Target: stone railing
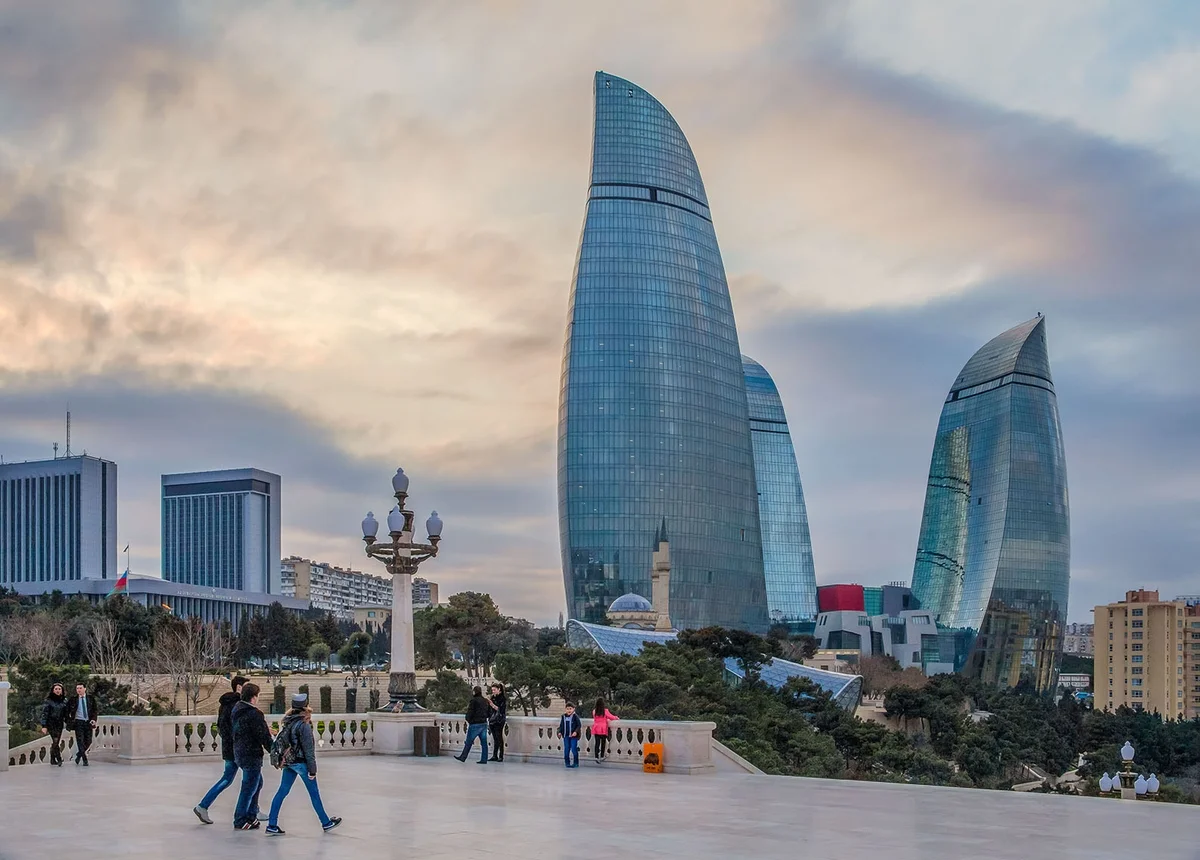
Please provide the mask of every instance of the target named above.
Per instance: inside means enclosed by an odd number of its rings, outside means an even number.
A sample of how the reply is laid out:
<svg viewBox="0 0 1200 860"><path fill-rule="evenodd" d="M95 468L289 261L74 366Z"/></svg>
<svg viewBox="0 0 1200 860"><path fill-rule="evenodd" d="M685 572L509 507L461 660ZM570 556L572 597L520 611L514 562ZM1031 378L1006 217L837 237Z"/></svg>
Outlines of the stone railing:
<svg viewBox="0 0 1200 860"><path fill-rule="evenodd" d="M218 759L222 753L215 717L128 717L100 717L89 758L99 761L112 761L127 764L165 763L185 759ZM313 716L313 726L319 754L366 754L371 751L374 734L373 721L369 714L329 714ZM49 764L51 741L47 735L10 751L3 760L10 766ZM71 732L64 732L62 738L64 760L74 755L75 738ZM273 733L279 731L279 718L268 718Z"/></svg>
<svg viewBox="0 0 1200 860"><path fill-rule="evenodd" d="M611 723L606 760L614 765L642 766L644 743L662 743L664 768L667 773L700 773L715 770L712 755L712 734L716 724L709 722L674 722L619 720ZM524 762L537 761L563 761L562 740L556 736L560 720L556 717L510 717L507 722L505 740L505 758ZM467 732L467 724L461 716L437 715L436 720L443 752L461 753ZM592 719L582 719L583 731L579 751L581 761L592 756L593 746L591 730Z"/></svg>

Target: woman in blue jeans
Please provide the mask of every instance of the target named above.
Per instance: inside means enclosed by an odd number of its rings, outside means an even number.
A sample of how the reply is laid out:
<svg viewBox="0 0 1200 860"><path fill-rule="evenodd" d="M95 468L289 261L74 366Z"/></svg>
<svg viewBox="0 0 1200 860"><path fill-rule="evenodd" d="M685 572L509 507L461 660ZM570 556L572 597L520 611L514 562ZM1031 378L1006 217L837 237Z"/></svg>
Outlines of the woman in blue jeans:
<svg viewBox="0 0 1200 860"><path fill-rule="evenodd" d="M317 769L314 738L311 722L311 710L308 706L307 694L300 694L293 698L291 709L283 719L279 735L284 738L286 748L280 786L272 802L266 832L267 837L286 833L278 826L278 816L283 803L296 780L300 778L308 791L311 802L323 829L328 832L340 825L342 818L328 816L324 808L316 780Z"/></svg>

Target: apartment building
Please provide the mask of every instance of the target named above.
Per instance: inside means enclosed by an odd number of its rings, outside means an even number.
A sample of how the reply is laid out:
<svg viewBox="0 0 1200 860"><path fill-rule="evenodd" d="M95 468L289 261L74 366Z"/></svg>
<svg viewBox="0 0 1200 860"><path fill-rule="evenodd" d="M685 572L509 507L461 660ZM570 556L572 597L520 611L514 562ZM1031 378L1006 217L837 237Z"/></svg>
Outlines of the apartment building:
<svg viewBox="0 0 1200 860"><path fill-rule="evenodd" d="M1094 607L1096 652L1094 688L1095 708L1103 710L1114 710L1123 705L1135 709L1158 713L1166 718L1180 718L1186 715L1191 696L1198 698L1193 707L1200 706L1200 693L1185 695L1185 688L1200 687L1200 682L1189 684L1185 680L1185 642L1190 645L1190 626L1184 639L1186 603L1160 600L1158 591L1140 590L1127 592L1124 601Z"/></svg>
<svg viewBox="0 0 1200 860"><path fill-rule="evenodd" d="M356 607L371 606L392 606L392 582L390 576L383 577L294 556L283 560L281 567L281 586L283 595L309 600L313 608L331 612L340 620L353 621Z"/></svg>
<svg viewBox="0 0 1200 860"><path fill-rule="evenodd" d="M1064 654L1086 657L1094 655L1094 624L1073 623L1066 625L1063 650Z"/></svg>

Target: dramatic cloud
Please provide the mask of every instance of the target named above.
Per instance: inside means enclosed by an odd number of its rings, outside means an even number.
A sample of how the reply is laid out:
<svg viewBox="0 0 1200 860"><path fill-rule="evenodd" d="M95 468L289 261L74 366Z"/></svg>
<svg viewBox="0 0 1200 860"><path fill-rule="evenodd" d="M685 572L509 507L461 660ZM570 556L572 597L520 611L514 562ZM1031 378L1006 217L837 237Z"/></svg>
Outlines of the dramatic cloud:
<svg viewBox="0 0 1200 860"><path fill-rule="evenodd" d="M982 14L948 34L940 4L618 2L587 8L557 3L187 3L123 0L100 4L0 2L0 454L9 459L46 455L69 400L81 440L121 465L121 530L141 570L157 569L159 473L253 464L285 475L285 551L356 564L355 523L380 498L396 462L412 473L417 504L438 507L448 522L446 553L429 572L449 588L488 588L509 610L551 622L562 604L554 491L556 401L566 301L587 184L592 70L602 67L640 82L669 106L689 136L705 175L746 350L767 364L782 389L802 461L820 580L886 581L909 577L934 426L947 385L979 344L1038 310L1046 312L1067 441L1076 559L1071 618L1137 584L1190 591L1200 503L1196 395L1200 205L1193 111L1171 120L1194 91L1196 46L1170 39L1172 20L1143 11L1110 20L1085 6L1028 7L1023 28ZM1060 61L1061 27L1081 37Z"/></svg>

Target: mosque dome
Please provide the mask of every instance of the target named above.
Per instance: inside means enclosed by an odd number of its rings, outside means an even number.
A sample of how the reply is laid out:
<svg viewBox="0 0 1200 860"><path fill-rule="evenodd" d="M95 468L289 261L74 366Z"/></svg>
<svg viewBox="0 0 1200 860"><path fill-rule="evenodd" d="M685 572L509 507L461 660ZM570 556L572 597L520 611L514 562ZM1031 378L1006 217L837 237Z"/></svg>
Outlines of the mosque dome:
<svg viewBox="0 0 1200 860"><path fill-rule="evenodd" d="M628 593L617 598L609 607L609 612L653 612L653 607L650 601L640 595L633 593Z"/></svg>

